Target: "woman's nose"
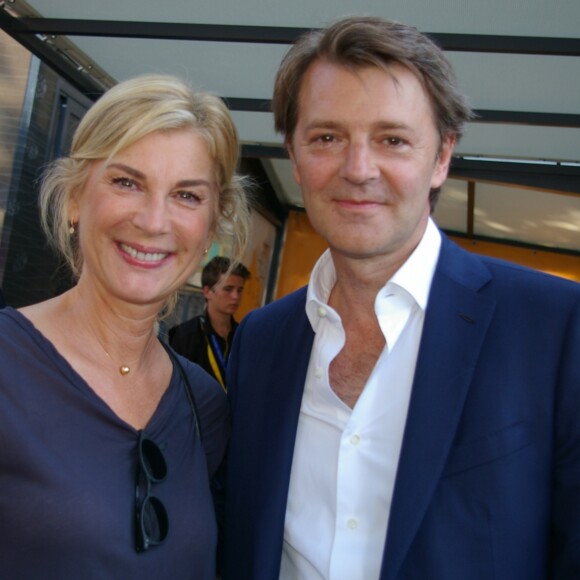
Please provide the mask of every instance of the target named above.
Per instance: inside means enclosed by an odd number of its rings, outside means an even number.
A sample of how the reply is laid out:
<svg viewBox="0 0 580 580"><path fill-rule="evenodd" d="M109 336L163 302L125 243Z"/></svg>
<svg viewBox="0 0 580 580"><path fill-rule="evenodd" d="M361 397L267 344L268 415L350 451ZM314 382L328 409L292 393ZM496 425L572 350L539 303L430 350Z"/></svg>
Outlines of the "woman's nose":
<svg viewBox="0 0 580 580"><path fill-rule="evenodd" d="M157 195L145 195L140 206L136 212L133 220L136 226L145 231L151 234L155 234L164 233L168 230L169 222L168 208L165 202L165 196Z"/></svg>

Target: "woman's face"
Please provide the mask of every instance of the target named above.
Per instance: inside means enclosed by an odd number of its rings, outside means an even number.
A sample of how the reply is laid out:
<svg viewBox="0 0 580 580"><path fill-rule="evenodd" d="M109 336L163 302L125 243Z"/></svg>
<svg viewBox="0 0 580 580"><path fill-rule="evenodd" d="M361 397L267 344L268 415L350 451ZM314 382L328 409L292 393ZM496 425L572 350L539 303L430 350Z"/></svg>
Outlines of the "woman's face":
<svg viewBox="0 0 580 580"><path fill-rule="evenodd" d="M159 306L186 281L198 264L211 241L217 211L219 194L214 161L210 156L205 141L192 130L184 129L152 133L120 152L107 164L99 160L91 167L85 187L71 203L69 215L72 222L78 222L79 242L83 258L79 287L93 289L106 300L118 300L134 304L154 304Z"/></svg>

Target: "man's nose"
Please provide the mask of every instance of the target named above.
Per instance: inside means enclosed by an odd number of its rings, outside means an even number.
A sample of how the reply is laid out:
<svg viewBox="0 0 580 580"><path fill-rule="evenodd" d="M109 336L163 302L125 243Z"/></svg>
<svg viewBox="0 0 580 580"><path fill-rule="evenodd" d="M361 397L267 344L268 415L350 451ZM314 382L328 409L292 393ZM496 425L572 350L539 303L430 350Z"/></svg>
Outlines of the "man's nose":
<svg viewBox="0 0 580 580"><path fill-rule="evenodd" d="M376 178L379 174L379 170L376 161L376 155L369 143L361 141L349 143L345 150L345 154L342 165L340 175L345 179L353 183L360 184L364 183L370 179Z"/></svg>

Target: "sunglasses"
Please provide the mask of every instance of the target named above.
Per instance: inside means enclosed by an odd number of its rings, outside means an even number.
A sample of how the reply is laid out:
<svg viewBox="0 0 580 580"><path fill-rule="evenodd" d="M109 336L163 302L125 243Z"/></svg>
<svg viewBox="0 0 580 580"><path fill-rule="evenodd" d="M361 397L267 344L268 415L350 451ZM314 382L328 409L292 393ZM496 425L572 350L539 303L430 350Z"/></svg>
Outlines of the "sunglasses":
<svg viewBox="0 0 580 580"><path fill-rule="evenodd" d="M167 464L163 453L158 445L142 431L139 435L138 446L138 460L135 481L135 509L134 518L135 540L135 548L137 552L145 552L149 547L162 544L168 535L169 523L167 511L160 499L151 493L151 486L161 482L167 477ZM162 343L174 365L178 369L191 409L198 438L203 441L198 417L199 413L189 380L180 362L170 348L163 341ZM141 491L145 490L144 496Z"/></svg>
<svg viewBox="0 0 580 580"><path fill-rule="evenodd" d="M164 455L158 445L141 430L138 442L138 461L135 480L135 548L137 552L144 552L151 546L162 544L167 537L169 524L167 512L161 500L151 493L152 485L162 482L167 474L167 466Z"/></svg>

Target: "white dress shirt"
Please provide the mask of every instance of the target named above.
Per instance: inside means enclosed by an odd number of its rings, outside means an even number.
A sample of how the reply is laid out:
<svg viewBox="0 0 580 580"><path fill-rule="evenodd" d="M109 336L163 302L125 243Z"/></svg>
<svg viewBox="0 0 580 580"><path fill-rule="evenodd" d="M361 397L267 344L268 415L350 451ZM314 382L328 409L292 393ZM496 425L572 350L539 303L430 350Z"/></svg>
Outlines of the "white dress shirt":
<svg viewBox="0 0 580 580"><path fill-rule="evenodd" d="M315 333L302 402L295 445L285 523L284 544L280 578L284 580L373 580L379 577L395 480L427 301L442 238L430 219L424 235L414 252L378 293L375 302L375 313L387 343L352 410L336 396L329 383L329 365L345 344L345 335L340 317L327 303L336 278L333 262L328 250L318 261L312 273L307 296L306 312Z"/></svg>

